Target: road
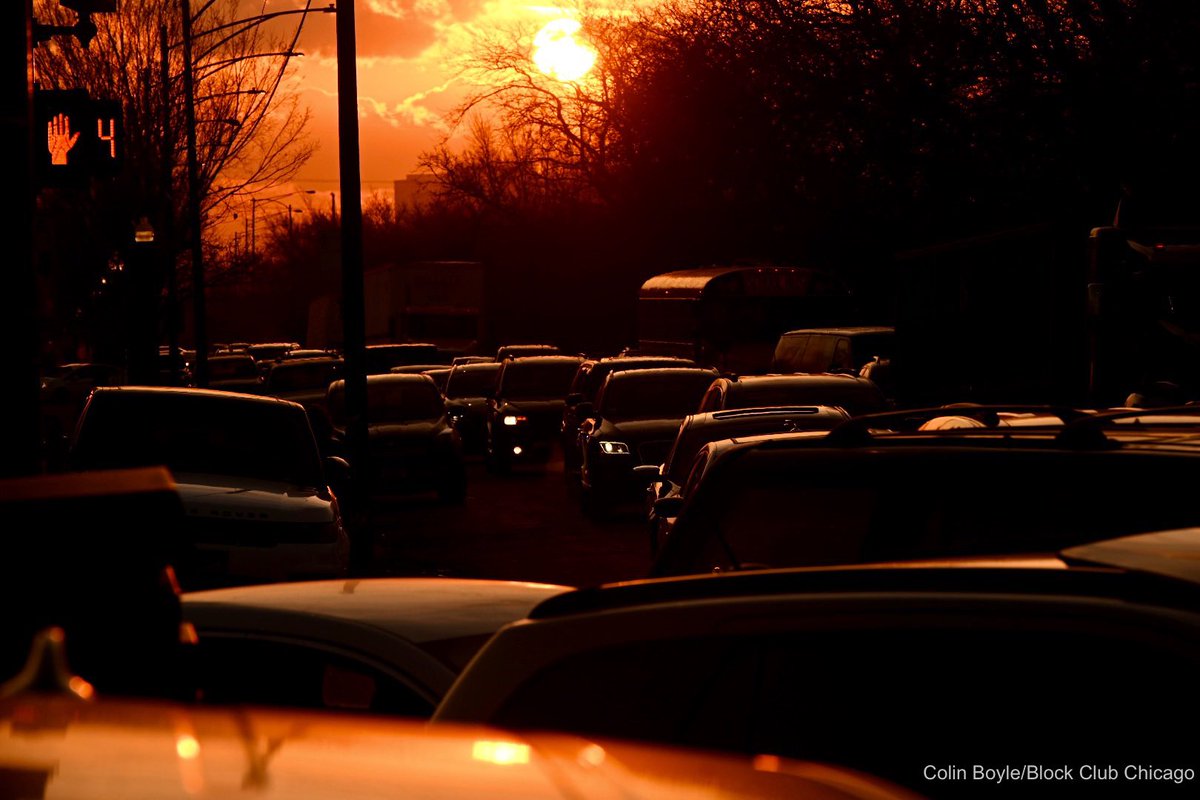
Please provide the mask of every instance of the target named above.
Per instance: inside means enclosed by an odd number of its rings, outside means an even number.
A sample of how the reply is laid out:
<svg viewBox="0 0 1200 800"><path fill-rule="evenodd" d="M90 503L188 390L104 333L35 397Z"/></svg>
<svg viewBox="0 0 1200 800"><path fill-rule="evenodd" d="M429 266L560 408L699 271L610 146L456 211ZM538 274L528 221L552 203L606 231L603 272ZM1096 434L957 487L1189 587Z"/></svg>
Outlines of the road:
<svg viewBox="0 0 1200 800"><path fill-rule="evenodd" d="M362 570L365 575L435 575L506 579L583 586L644 577L649 567L649 539L637 506L616 510L608 520L597 521L584 516L564 474L561 455L544 466L522 466L506 477L489 474L481 460L468 461L468 497L462 506L445 506L432 497L400 498L373 511L370 522L376 535L372 563Z"/></svg>

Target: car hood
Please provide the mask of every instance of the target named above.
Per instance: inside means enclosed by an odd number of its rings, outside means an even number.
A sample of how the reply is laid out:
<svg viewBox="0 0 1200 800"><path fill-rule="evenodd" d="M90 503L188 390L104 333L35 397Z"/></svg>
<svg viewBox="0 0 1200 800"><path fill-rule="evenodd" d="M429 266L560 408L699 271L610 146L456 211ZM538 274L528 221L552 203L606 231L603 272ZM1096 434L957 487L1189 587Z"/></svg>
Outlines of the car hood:
<svg viewBox="0 0 1200 800"><path fill-rule="evenodd" d="M192 473L176 473L173 477L187 517L251 520L270 522L321 523L333 520L333 510L331 498L312 489L286 483L245 478Z"/></svg>

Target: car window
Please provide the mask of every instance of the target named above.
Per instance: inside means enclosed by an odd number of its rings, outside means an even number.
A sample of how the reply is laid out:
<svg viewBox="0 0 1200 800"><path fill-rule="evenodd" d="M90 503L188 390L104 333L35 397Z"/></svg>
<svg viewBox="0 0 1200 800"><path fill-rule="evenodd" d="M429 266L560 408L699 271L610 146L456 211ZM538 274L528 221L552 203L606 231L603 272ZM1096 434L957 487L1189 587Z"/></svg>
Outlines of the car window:
<svg viewBox="0 0 1200 800"><path fill-rule="evenodd" d="M446 397L453 399L468 397L486 397L492 393L501 365L497 363L477 366L467 369L456 368L452 370L446 386Z"/></svg>
<svg viewBox="0 0 1200 800"><path fill-rule="evenodd" d="M707 373L660 373L647 371L619 374L605 386L598 411L603 417L614 421L681 418L695 412L699 402L714 377Z"/></svg>
<svg viewBox="0 0 1200 800"><path fill-rule="evenodd" d="M973 754L984 751L1001 763L1087 763L1096 757L1123 764L1143 758L1194 760L1194 737L1180 735L1200 709L1200 697L1192 688L1197 656L1165 635L1151 635L1133 625L1108 627L1075 615L1056 614L1051 606L1014 612L997 609L986 623L978 615L923 615L903 624L877 610L838 613L838 626L763 617L757 627L784 632L652 640L599 648L563 659L531 676L510 695L491 721L502 726L568 730L594 736L623 737L843 764L920 789L924 764L976 763ZM1155 697L1172 697L1170 708L1147 700L1146 686L1155 686ZM961 702L986 695L988 702Z"/></svg>
<svg viewBox="0 0 1200 800"><path fill-rule="evenodd" d="M220 398L210 396L168 393L158 394L127 393L119 391L95 395L82 416L72 458L79 469L122 468L165 464L173 473L200 473L284 482L306 487L323 486L321 467L313 434L303 409L289 404Z"/></svg>
<svg viewBox="0 0 1200 800"><path fill-rule="evenodd" d="M498 393L504 398L513 400L560 399L565 398L578 366L579 362L563 361L524 363L517 361L509 361L500 374Z"/></svg>
<svg viewBox="0 0 1200 800"><path fill-rule="evenodd" d="M306 643L269 641L209 634L201 637L196 656L196 677L203 701L214 704L253 704L427 717L432 713L433 703L403 681L353 657Z"/></svg>
<svg viewBox="0 0 1200 800"><path fill-rule="evenodd" d="M268 379L269 389L273 392L285 392L311 390L324 390L337 378L341 366L335 362L319 362L308 364L293 364L279 365L272 369Z"/></svg>
<svg viewBox="0 0 1200 800"><path fill-rule="evenodd" d="M750 452L712 467L694 487L689 477L690 503L674 529L661 563L667 574L705 572L728 563L711 560L728 551L728 561L776 567L994 553L1051 552L1072 545L1148 531L1190 527L1200 523L1200 510L1174 488L1197 468L1187 458L1155 458L1130 453L1117 458L1078 458L1077 454L1056 452L874 452L867 458L817 448L801 456L773 451Z"/></svg>

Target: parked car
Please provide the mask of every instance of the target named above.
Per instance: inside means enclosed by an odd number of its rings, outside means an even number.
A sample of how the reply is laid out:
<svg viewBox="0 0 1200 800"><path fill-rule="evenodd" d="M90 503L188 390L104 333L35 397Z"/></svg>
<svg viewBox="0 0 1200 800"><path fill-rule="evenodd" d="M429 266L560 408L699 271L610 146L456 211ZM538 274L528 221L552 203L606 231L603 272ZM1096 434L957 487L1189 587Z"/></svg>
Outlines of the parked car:
<svg viewBox="0 0 1200 800"><path fill-rule="evenodd" d="M660 465L643 465L634 469L647 483L645 508L648 516L652 554L657 552L658 543L664 539L674 521L674 516L659 516L656 502L665 497L683 498L683 488L700 448L707 442L773 433L788 433L805 430L828 431L850 417L841 407L819 406L775 407L740 409L689 415L683 419L670 450Z"/></svg>
<svg viewBox="0 0 1200 800"><path fill-rule="evenodd" d="M615 740L595 741L558 733L519 733L481 726L443 725L433 730L423 721L240 706L215 706L134 700L84 702L76 695L25 693L0 702L0 752L6 796L17 798L69 797L78 800L252 796L264 800L342 800L346 798L382 797L451 800L510 797L525 800L789 800L911 800L915 796L890 783L834 765L691 751ZM353 694L358 686L333 683L329 691Z"/></svg>
<svg viewBox="0 0 1200 800"><path fill-rule="evenodd" d="M536 606L527 619L502 628L468 666L434 714L434 723L473 722L527 730L554 730L835 763L877 775L937 798L1084 795L1089 796L1186 796L1195 780L1198 738L1185 724L1200 712L1200 694L1194 687L1200 655L1200 529L1118 539L1020 559L974 559L772 571L617 584L565 593ZM971 772L974 764L996 766L989 780Z"/></svg>
<svg viewBox="0 0 1200 800"><path fill-rule="evenodd" d="M287 359L273 364L266 377L265 394L299 403L310 412L310 416L323 410L328 386L340 377L345 363L339 358L325 356L305 359Z"/></svg>
<svg viewBox="0 0 1200 800"><path fill-rule="evenodd" d="M270 367L270 362L256 362L253 356L246 354L210 356L207 361L208 369L208 388L225 391L258 394L262 392L264 384L263 376Z"/></svg>
<svg viewBox="0 0 1200 800"><path fill-rule="evenodd" d="M454 365L447 379L444 394L452 421L461 436L465 454L482 454L486 451L488 401L494 395L496 379L501 367L499 362L489 361Z"/></svg>
<svg viewBox="0 0 1200 800"><path fill-rule="evenodd" d="M1099 539L1200 524L1200 510L1175 488L1200 476L1200 429L1151 429L1068 409L1066 423L1045 416L995 428L951 426L936 430L893 430L889 426L914 424L923 412L907 412L855 418L826 433L801 433L710 442L701 449L688 477L685 502L673 497L658 501L657 514L677 517L658 553L652 575L661 576L755 568L843 564L895 559L1046 552ZM984 415L987 409L928 409L927 417Z"/></svg>
<svg viewBox="0 0 1200 800"><path fill-rule="evenodd" d="M701 413L730 409L773 406L818 405L842 407L853 416L882 412L888 408L887 402L877 385L866 379L846 374L802 374L774 375L723 377L715 380L700 402L697 410Z"/></svg>
<svg viewBox="0 0 1200 800"><path fill-rule="evenodd" d="M395 344L375 344L366 346L366 370L368 375L386 374L394 367L418 364L442 364L441 354L437 345L429 343L397 343Z"/></svg>
<svg viewBox="0 0 1200 800"><path fill-rule="evenodd" d="M569 385L583 358L572 356L549 355L503 359L496 381L494 394L489 401L486 424L486 457L489 468L496 472L506 472L515 463L543 462L548 459L559 432L562 412Z"/></svg>
<svg viewBox="0 0 1200 800"><path fill-rule="evenodd" d="M367 493L376 496L407 494L434 491L442 501L452 503L465 502L467 481L460 437L450 422L444 399L427 375L386 374L367 376L367 416L368 438L365 470L361 470ZM345 384L340 379L329 386L326 399L331 431L331 452L343 452L346 433Z"/></svg>
<svg viewBox="0 0 1200 800"><path fill-rule="evenodd" d="M349 545L338 503L326 481L325 472L305 410L297 403L243 394L210 390L157 387L112 387L95 389L81 415L68 461L76 471L165 465L173 476L186 513L185 534L191 549L177 568L182 587L189 590L224 584L342 576L348 568Z"/></svg>
<svg viewBox="0 0 1200 800"><path fill-rule="evenodd" d="M497 362L520 357L539 356L560 355L561 351L556 345L548 344L512 344L499 347L495 357Z"/></svg>
<svg viewBox="0 0 1200 800"><path fill-rule="evenodd" d="M240 587L184 593L182 617L194 626L198 639L195 673L204 701L219 704L244 703L428 717L453 680L484 642L502 625L524 617L535 604L570 587L520 582L442 578L371 578L351 581L327 580Z"/></svg>
<svg viewBox="0 0 1200 800"><path fill-rule="evenodd" d="M785 373L810 373L843 372L857 375L862 367L874 358L890 359L894 355L895 328L888 326L866 326L860 327L811 328L791 330L780 336L774 351L771 371Z"/></svg>
<svg viewBox="0 0 1200 800"><path fill-rule="evenodd" d="M671 367L663 368L622 370L609 373L598 394L595 404L583 402L576 407L583 419L579 426L580 482L581 505L587 513L603 512L620 503L637 499L644 486L635 477L633 469L639 465L657 465L662 463L674 441L683 418L692 411L717 374L715 370L697 368Z"/></svg>
<svg viewBox="0 0 1200 800"><path fill-rule="evenodd" d="M664 367L695 367L696 363L687 359L665 356L618 356L606 358L585 360L580 365L566 397L562 418L560 441L564 456L565 468L569 471L578 471L581 461L581 455L578 447L579 425L582 420L577 411L578 405L582 402L594 403L604 381L611 372L618 370Z"/></svg>
<svg viewBox="0 0 1200 800"><path fill-rule="evenodd" d="M491 363L496 360L490 356L457 356L452 358L451 366L480 363Z"/></svg>

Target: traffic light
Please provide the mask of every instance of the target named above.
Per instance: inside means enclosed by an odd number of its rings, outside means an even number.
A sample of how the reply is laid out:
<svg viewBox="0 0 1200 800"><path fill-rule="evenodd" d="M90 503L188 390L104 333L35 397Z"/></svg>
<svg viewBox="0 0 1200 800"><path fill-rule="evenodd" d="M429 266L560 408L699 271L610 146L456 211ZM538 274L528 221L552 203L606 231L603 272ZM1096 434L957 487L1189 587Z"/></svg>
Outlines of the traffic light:
<svg viewBox="0 0 1200 800"><path fill-rule="evenodd" d="M124 138L121 107L117 101L90 98L84 90L39 90L35 92L34 157L39 185L43 187L83 187L94 176L112 175L119 171L122 162Z"/></svg>

